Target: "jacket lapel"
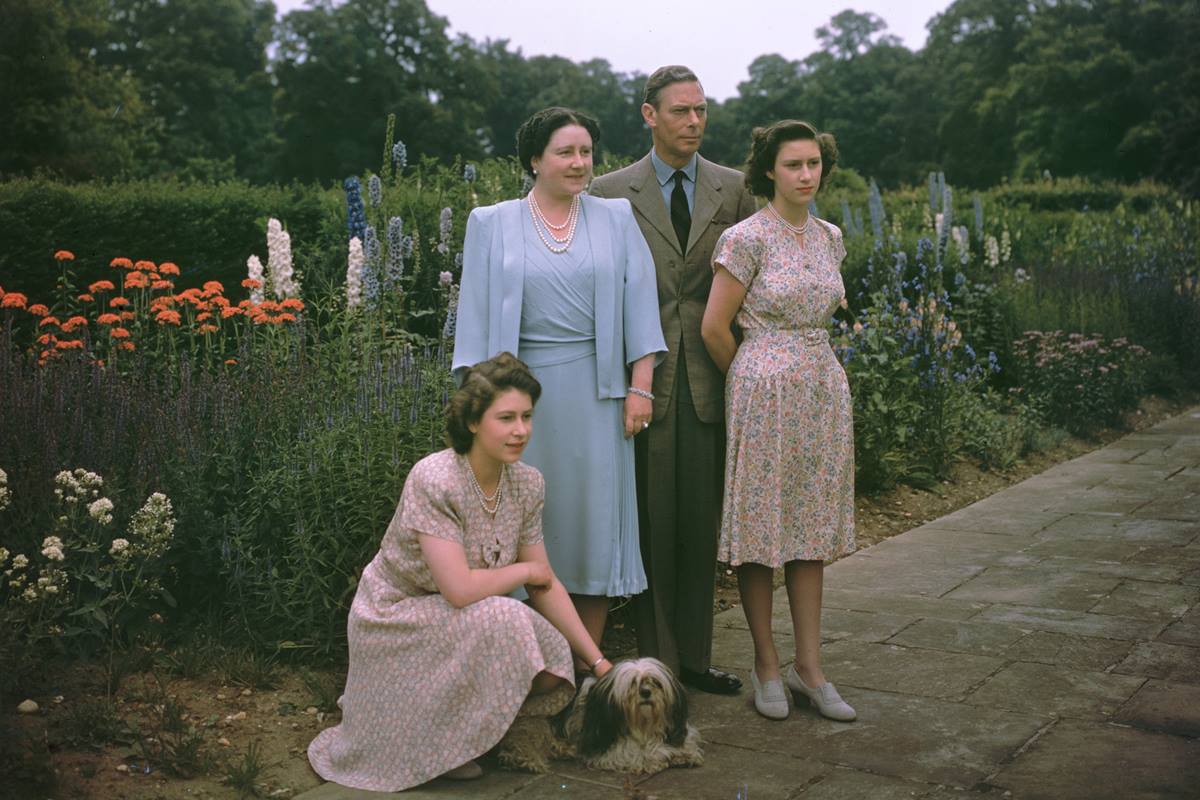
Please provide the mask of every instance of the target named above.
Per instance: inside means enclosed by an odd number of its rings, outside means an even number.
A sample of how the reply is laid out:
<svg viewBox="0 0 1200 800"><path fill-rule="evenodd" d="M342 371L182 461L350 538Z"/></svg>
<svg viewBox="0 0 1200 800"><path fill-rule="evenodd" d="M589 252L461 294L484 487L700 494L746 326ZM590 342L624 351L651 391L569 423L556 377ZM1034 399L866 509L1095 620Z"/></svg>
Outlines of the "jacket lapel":
<svg viewBox="0 0 1200 800"><path fill-rule="evenodd" d="M631 204L638 213L648 220L651 224L670 244L678 253L679 245L657 179L650 156L648 155L638 162L629 184Z"/></svg>
<svg viewBox="0 0 1200 800"><path fill-rule="evenodd" d="M696 189L691 223L688 240L688 251L694 245L711 222L714 215L721 205L721 185L716 178L713 170L708 168L709 162L702 158L698 158Z"/></svg>

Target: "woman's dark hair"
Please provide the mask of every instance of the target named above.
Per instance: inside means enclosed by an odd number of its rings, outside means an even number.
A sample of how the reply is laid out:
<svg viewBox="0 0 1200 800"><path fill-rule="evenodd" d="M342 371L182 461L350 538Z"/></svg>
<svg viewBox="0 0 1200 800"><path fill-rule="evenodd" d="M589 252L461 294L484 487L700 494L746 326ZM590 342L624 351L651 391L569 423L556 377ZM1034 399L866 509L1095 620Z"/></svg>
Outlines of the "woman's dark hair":
<svg viewBox="0 0 1200 800"><path fill-rule="evenodd" d="M451 396L445 411L447 443L459 454L466 454L470 449L475 438L470 426L479 422L498 395L510 389L515 389L527 394L535 405L541 395L541 385L524 363L508 352L503 352L468 369L461 385Z"/></svg>
<svg viewBox="0 0 1200 800"><path fill-rule="evenodd" d="M787 142L797 140L812 140L818 144L822 162L822 172L819 189L823 189L837 164L838 150L833 134L819 132L809 123L797 120L782 120L764 128L755 128L752 133L752 142L745 173L745 184L752 195L770 198L774 193L774 182L766 173L774 170L779 150Z"/></svg>
<svg viewBox="0 0 1200 800"><path fill-rule="evenodd" d="M529 176L533 178L532 159L542 155L555 131L568 125L580 125L591 135L593 149L599 141L600 131L598 122L590 116L574 110L556 106L537 111L517 129L517 150L520 163Z"/></svg>

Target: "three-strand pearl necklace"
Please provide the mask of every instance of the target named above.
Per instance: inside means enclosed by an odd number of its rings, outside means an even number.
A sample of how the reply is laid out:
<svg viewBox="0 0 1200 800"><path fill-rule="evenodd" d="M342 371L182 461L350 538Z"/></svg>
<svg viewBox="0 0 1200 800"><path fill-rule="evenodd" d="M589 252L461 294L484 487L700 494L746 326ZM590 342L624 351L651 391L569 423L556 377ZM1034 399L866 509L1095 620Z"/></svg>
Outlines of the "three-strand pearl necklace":
<svg viewBox="0 0 1200 800"><path fill-rule="evenodd" d="M807 232L810 226L812 218L810 214L806 216L805 222L798 226L793 224L783 217L771 202L767 202L767 207L772 216L786 228L794 234L803 235Z"/></svg>
<svg viewBox="0 0 1200 800"><path fill-rule="evenodd" d="M493 496L489 498L482 488L468 459L463 458L471 481L472 487L485 513L494 516L500 508L503 498L503 489L507 468L507 464L502 463L496 490Z"/></svg>
<svg viewBox="0 0 1200 800"><path fill-rule="evenodd" d="M575 195L572 199L567 218L563 223L556 225L548 220L538 205L534 191L530 191L527 197L533 224L539 238L549 251L556 254L565 252L570 246L575 234L580 211L581 203L579 196Z"/></svg>

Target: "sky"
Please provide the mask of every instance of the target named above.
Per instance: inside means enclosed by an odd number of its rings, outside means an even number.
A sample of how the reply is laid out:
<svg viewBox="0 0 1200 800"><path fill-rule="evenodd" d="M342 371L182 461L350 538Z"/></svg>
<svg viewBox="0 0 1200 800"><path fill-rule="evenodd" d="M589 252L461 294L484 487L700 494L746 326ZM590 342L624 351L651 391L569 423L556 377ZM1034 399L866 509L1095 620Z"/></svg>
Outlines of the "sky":
<svg viewBox="0 0 1200 800"><path fill-rule="evenodd" d="M608 61L616 72L649 72L663 64L680 63L688 65L698 74L708 96L722 101L737 94L737 84L748 78L748 65L759 55L776 53L794 61L819 49L814 31L846 8L875 14L887 22L887 30L913 51L922 48L926 38L926 22L949 6L952 0L846 0L846 4L821 4L791 0L744 0L740 3L696 0L689 5L668 0L602 0L590 3L544 0L425 0L431 11L449 20L451 36L464 33L478 41L508 39L512 50L520 48L524 56L560 55L578 63L599 57ZM303 0L274 0L280 14L305 6ZM685 22L679 22L681 8L689 8Z"/></svg>

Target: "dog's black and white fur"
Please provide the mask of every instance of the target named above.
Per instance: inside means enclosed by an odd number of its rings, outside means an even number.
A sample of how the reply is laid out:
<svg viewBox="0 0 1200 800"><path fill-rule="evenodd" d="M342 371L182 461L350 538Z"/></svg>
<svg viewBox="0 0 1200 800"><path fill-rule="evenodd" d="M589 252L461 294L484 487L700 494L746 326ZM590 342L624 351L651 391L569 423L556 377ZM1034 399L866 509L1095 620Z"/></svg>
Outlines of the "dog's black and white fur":
<svg viewBox="0 0 1200 800"><path fill-rule="evenodd" d="M632 773L652 773L674 766L697 766L703 763L700 734L688 721L687 698L682 686L666 666L656 659L644 658L616 663L603 678L585 678L571 704L554 720L553 729L548 725L541 729L533 719L518 722L501 743L498 753L502 764L539 773L547 769L546 757L576 757L592 768Z"/></svg>

